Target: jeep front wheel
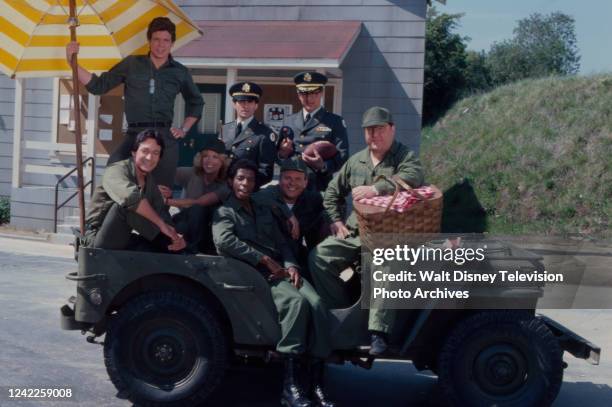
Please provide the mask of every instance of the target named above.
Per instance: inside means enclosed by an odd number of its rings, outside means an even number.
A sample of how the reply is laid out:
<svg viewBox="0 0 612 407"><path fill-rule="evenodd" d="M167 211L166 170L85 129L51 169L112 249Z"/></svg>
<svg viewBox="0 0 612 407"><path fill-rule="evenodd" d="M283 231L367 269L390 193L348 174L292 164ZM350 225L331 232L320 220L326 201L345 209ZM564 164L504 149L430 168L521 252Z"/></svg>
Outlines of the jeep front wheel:
<svg viewBox="0 0 612 407"><path fill-rule="evenodd" d="M524 311L484 311L461 321L448 337L441 351L438 364L440 385L451 403L458 406L488 406L497 405L511 407L546 406L551 405L560 390L563 374L562 351L557 340L544 323Z"/></svg>
<svg viewBox="0 0 612 407"><path fill-rule="evenodd" d="M227 362L227 341L216 317L205 304L190 297L171 292L154 292L141 295L130 301L111 317L104 343L104 355L107 371L120 396L142 406L154 406L195 405L206 399L222 379Z"/></svg>

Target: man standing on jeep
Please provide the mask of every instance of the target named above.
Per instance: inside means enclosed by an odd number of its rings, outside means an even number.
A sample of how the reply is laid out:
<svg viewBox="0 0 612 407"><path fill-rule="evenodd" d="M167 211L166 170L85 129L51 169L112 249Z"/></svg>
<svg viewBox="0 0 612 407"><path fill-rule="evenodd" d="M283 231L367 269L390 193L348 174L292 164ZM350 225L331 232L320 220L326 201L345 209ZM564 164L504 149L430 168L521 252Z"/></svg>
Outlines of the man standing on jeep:
<svg viewBox="0 0 612 407"><path fill-rule="evenodd" d="M151 173L156 167L164 152L164 141L157 131L150 129L139 133L132 148L132 157L112 164L105 169L101 185L97 186L86 218L86 230L84 234L84 245L89 247L116 250L129 249L141 249L143 244L156 251L179 251L185 248L185 242L182 236L178 234L171 225L168 213L165 209L165 202ZM137 231L138 235L132 234L133 229Z"/></svg>
<svg viewBox="0 0 612 407"><path fill-rule="evenodd" d="M352 305L343 283L339 276L341 272L359 261L361 250L361 244L356 216L353 211L345 224L342 215L345 211L346 198L351 193L354 200L389 194L395 191L393 184L383 179L374 182L378 175L397 176L413 187L419 187L423 182L423 174L421 164L409 148L395 140L395 127L390 111L381 107L372 107L364 113L362 120L367 148L350 157L331 181L325 193L324 205L333 236L328 237L309 254L309 269L318 293L329 308L344 308ZM371 334L371 343L370 354L380 356L387 351L387 337L391 330L395 315L394 310L370 308L368 328Z"/></svg>
<svg viewBox="0 0 612 407"><path fill-rule="evenodd" d="M128 128L122 143L111 155L107 165L130 157L132 145L137 134L144 129L156 129L162 136L166 146L164 155L154 173L155 178L158 183L167 187L172 187L179 156L179 147L178 140L183 138L202 115L204 101L187 68L172 58L171 49L176 39L176 26L168 17L156 17L150 23L147 30L147 36L150 52L146 55L128 55L108 71L98 76L78 66L78 79L91 94L101 95L122 84L124 85L124 107ZM172 127L175 99L180 92L185 101L185 118L180 127ZM70 41L66 48L66 54L69 64L73 54L79 52L79 43Z"/></svg>
<svg viewBox="0 0 612 407"><path fill-rule="evenodd" d="M311 405L310 399L297 378L299 370L298 361L302 355L309 354L312 358L312 392L310 396L317 405L329 407L334 405L327 399L322 387L322 375L325 360L331 352L331 341L328 328L328 312L312 286L301 278L298 265L290 248L287 244L270 207L251 199L251 195L256 186L257 168L256 164L246 159L240 159L233 163L229 171L229 181L233 193L223 206L217 208L213 218L213 238L219 254L233 257L248 263L257 269L268 281L274 303L277 309L281 331L281 338L276 347L277 351L285 357L286 367L281 403L286 406L295 407L306 407ZM311 321L314 331L311 336L308 328Z"/></svg>

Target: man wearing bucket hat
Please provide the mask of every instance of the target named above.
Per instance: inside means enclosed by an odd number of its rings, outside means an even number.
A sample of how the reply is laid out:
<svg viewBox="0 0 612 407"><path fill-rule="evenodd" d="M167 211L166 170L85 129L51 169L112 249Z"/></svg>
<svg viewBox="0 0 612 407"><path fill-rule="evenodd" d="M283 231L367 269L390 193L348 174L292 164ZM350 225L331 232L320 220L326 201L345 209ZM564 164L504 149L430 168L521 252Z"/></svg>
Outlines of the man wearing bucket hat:
<svg viewBox="0 0 612 407"><path fill-rule="evenodd" d="M364 113L362 120L367 147L350 158L333 178L326 191L324 201L325 215L330 223L332 235L319 244L309 255L309 269L318 293L329 308L344 308L352 305L343 283L339 276L341 272L359 261L361 250L361 245L355 212L344 223L342 215L345 211L346 198L350 193L355 200L393 193L395 186L385 179L374 181L380 175L397 176L413 187L419 187L423 182L423 174L420 162L408 147L395 140L395 128L392 116L389 110L381 107L372 107ZM375 356L383 355L387 348L387 336L390 332L395 315L394 310L370 308L369 327L372 339L370 353Z"/></svg>
<svg viewBox="0 0 612 407"><path fill-rule="evenodd" d="M346 124L342 117L327 111L321 104L325 85L329 78L318 72L302 72L294 77L297 93L302 109L296 113L287 117L283 124L289 130L287 135L281 134L282 140L279 144L279 158L283 159L293 156L301 156L312 171L309 184L309 189L324 190L334 174L348 158L348 140ZM313 155L303 154L308 146L318 141L326 141L331 143L338 152L329 159L325 160L315 151Z"/></svg>
<svg viewBox="0 0 612 407"><path fill-rule="evenodd" d="M236 120L224 125L222 129L222 137L231 160L246 159L253 161L258 166L257 181L257 188L267 183L272 179L276 150L277 136L273 130L258 121L254 116L259 104L259 100L263 92L260 86L253 82L239 82L230 87L229 91L236 113Z"/></svg>

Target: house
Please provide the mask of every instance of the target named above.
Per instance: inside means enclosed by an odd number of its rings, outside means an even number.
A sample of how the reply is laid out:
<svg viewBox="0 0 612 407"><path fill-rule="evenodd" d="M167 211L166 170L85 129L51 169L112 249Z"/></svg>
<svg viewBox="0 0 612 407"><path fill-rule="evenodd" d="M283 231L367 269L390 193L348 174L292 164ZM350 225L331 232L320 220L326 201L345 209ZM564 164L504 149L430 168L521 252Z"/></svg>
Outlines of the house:
<svg viewBox="0 0 612 407"><path fill-rule="evenodd" d="M419 146L424 72L425 28L427 0L185 0L176 2L202 29L204 36L174 53L175 58L190 68L206 102L203 118L197 126L200 133L217 133L221 122L233 119L231 100L226 96L228 86L238 80L252 80L262 84L264 91L257 117L274 124L298 108L292 78L296 73L307 69L323 72L330 77L324 99L327 109L342 115L347 122L351 154L365 146L360 125L361 114L370 106L381 105L390 108L394 114L399 139L417 151ZM13 80L0 74L0 196L9 196L11 203L11 224L18 228L53 231L56 222L74 213L75 198L57 212L56 207L75 193L76 171L65 177L75 166L75 156L69 114L69 80L44 78ZM100 177L109 154L120 139L121 128L124 127L120 88L101 97L90 95L82 88L85 157L94 157L85 164L86 182ZM188 164L194 152L192 134L181 145L181 163ZM182 105L179 97L176 107L175 123L181 123Z"/></svg>

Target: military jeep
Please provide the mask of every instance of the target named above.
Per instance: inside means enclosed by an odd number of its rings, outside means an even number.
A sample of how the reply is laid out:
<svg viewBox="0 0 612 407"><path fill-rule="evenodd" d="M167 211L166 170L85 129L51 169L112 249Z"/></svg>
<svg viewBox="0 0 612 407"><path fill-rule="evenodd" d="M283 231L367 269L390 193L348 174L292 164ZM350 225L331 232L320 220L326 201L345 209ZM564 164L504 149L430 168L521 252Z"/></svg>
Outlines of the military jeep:
<svg viewBox="0 0 612 407"><path fill-rule="evenodd" d="M77 283L77 292L61 310L61 327L67 330L80 330L91 343L104 334L104 359L108 374L119 392L138 406L175 406L198 405L204 402L223 379L225 370L235 361L242 358L268 360L281 334L268 284L263 276L249 265L235 259L206 255L177 255L83 248L78 249L78 271L65 277ZM564 351L595 364L599 363L600 349L555 321L535 313L535 300L529 298L521 310L438 309L434 306L417 310L399 310L386 359L410 360L418 370L431 370L438 375L440 388L452 406L542 406L551 404L560 390L565 364L562 358ZM355 304L349 308L331 310L331 324L334 352L332 361L337 363L351 362L368 369L374 361L368 354L367 310L361 307L359 277L346 282L354 291ZM542 268L539 257L505 248L503 254L509 258L518 258Z"/></svg>

